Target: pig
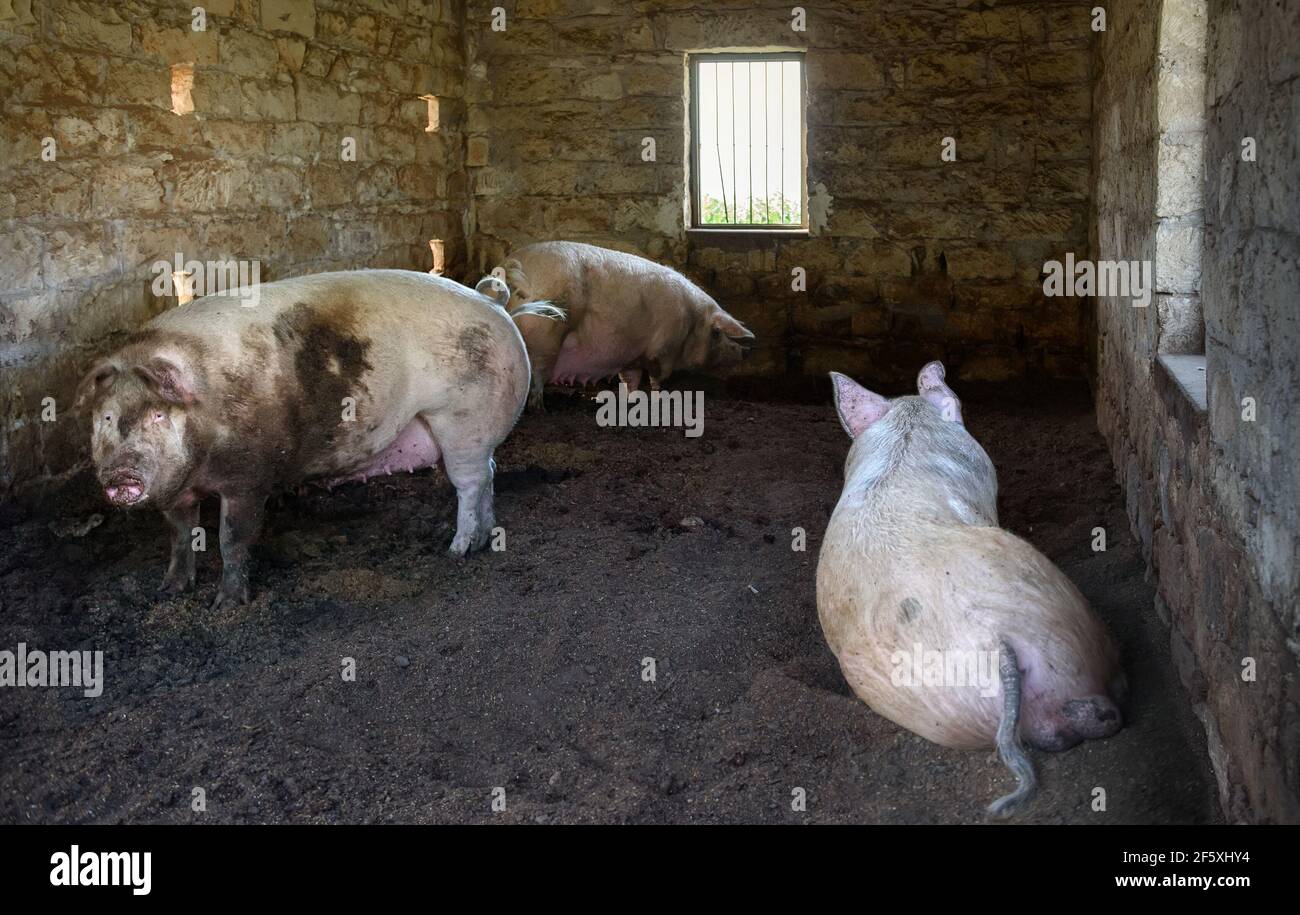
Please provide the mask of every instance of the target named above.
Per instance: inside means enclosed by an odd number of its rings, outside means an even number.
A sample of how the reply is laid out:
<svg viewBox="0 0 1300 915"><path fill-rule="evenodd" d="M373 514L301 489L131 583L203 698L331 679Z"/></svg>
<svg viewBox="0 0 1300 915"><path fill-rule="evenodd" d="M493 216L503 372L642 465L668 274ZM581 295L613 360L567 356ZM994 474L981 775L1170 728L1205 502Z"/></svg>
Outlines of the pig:
<svg viewBox="0 0 1300 915"><path fill-rule="evenodd" d="M528 245L517 250L493 270L511 289L511 306L547 299L568 313L561 322L544 315L524 314L515 317L528 347L533 371L529 407L541 410L544 384L586 384L618 374L632 391L638 388L644 373L654 389L677 369L717 369L738 363L753 347L755 335L719 306L714 299L680 273L642 257L581 243L556 241Z"/></svg>
<svg viewBox="0 0 1300 915"><path fill-rule="evenodd" d="M827 642L853 692L877 713L929 740L953 748L995 747L1017 779L1017 789L989 805L990 813L1004 818L1022 810L1036 790L1035 772L1019 741L1047 751L1065 750L1082 740L1109 737L1123 726L1118 704L1127 688L1114 641L1072 582L1031 544L997 526L997 477L989 457L964 426L960 401L946 383L943 365L932 361L918 375L918 395L888 400L839 373L831 373L837 415L851 439L842 494L829 522L819 556L816 585L818 616ZM919 652L929 658L987 660L991 683L923 683L912 675Z"/></svg>
<svg viewBox="0 0 1300 915"><path fill-rule="evenodd" d="M121 508L157 507L171 529L171 559L160 591L177 594L195 585L195 560L190 531L199 524L199 500L211 494L221 498L219 545L224 566L212 610L238 606L249 599L249 550L260 529L269 493L311 480L331 484L439 465L457 490L458 512L450 553L460 557L485 546L493 528L493 452L515 425L526 401L531 370L523 340L506 311L465 286L428 274L393 269L314 274L257 286L259 305L245 308L238 298L220 294L203 297L159 315L92 367L78 388L76 406L90 415L92 462L108 503Z"/></svg>

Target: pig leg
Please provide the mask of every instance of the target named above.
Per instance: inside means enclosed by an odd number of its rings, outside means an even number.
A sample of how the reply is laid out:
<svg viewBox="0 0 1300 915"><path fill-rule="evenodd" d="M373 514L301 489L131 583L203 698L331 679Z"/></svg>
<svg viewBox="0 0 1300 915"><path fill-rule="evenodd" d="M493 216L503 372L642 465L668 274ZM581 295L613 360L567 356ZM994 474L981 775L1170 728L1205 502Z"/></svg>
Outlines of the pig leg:
<svg viewBox="0 0 1300 915"><path fill-rule="evenodd" d="M521 315L514 319L525 341L531 367L531 384L526 406L529 411L544 411L543 397L544 387L549 380L558 358L561 347L568 330L567 321L534 315Z"/></svg>
<svg viewBox="0 0 1300 915"><path fill-rule="evenodd" d="M178 594L183 592L194 586L196 575L196 556L191 542L192 532L199 520L199 505L196 501L191 504L164 512L164 516L171 528L171 558L167 572L159 589L159 593Z"/></svg>
<svg viewBox="0 0 1300 915"><path fill-rule="evenodd" d="M449 550L452 554L462 557L485 546L490 538L495 522L492 508L494 464L490 451L485 454L481 449L474 448L458 449L445 447L443 451L443 466L448 477L456 489L458 498L457 529Z"/></svg>
<svg viewBox="0 0 1300 915"><path fill-rule="evenodd" d="M265 511L266 493L222 495L220 518L220 545L223 562L222 578L211 611L227 610L245 603L249 600L249 551L260 530Z"/></svg>
<svg viewBox="0 0 1300 915"><path fill-rule="evenodd" d="M489 479L487 485L481 487L477 507L477 511L480 529L485 532L484 539L485 544L489 540L496 525L493 506L494 496L494 489L492 481L495 473L495 460L489 456L488 461Z"/></svg>
<svg viewBox="0 0 1300 915"><path fill-rule="evenodd" d="M666 357L662 357L652 366L649 376L649 388L651 392L658 392L661 388L661 383L672 374L674 367L672 360Z"/></svg>
<svg viewBox="0 0 1300 915"><path fill-rule="evenodd" d="M1006 641L1002 641L1000 656L1000 674L1003 696L1003 711L996 737L997 748L1003 761L1017 777L1017 789L990 804L988 810L993 816L1008 817L1017 812L1032 796L1036 789L1036 777L1031 763L1024 753L1019 740L1019 718L1021 694L1021 675L1018 658L1013 648Z"/></svg>
<svg viewBox="0 0 1300 915"><path fill-rule="evenodd" d="M544 412L544 389L558 356L558 345L554 351L540 351L536 355L530 354L531 364L531 380L529 393L526 405L527 410L537 412Z"/></svg>
<svg viewBox="0 0 1300 915"><path fill-rule="evenodd" d="M619 374L620 381L627 386L629 392L638 390L641 380L642 370L638 368L623 369Z"/></svg>
<svg viewBox="0 0 1300 915"><path fill-rule="evenodd" d="M529 394L527 400L526 409L531 412L544 412L544 389L546 381L546 371L535 365L532 370Z"/></svg>

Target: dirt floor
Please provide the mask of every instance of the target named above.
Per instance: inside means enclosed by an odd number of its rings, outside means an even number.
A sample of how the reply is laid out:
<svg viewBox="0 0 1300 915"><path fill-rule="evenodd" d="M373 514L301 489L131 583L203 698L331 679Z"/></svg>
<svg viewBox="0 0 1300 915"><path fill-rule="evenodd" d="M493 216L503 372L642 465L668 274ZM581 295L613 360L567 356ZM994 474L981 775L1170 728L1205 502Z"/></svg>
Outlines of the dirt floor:
<svg viewBox="0 0 1300 915"><path fill-rule="evenodd" d="M838 495L848 442L827 402L764 402L710 397L703 438L688 439L677 429L598 429L591 400L554 391L546 415L528 416L498 453L496 512L508 549L459 562L446 554L454 519L454 493L436 471L277 500L256 556L253 603L234 615L209 613L218 567L213 511L204 511L214 548L200 558L198 593L178 599L154 598L169 552L159 515L103 511L104 523L80 537L66 529L87 516L84 477L37 512L10 506L0 518L0 648L103 650L106 687L98 700L73 689L0 689L0 822L983 822L985 805L1014 785L993 752L942 749L882 719L850 695L817 625L813 582L820 538ZM1072 577L1120 639L1132 688L1127 727L1116 737L1054 755L1032 752L1043 787L1023 822L1214 822L1219 817L1203 737L1169 661L1167 643L1084 387L964 392L967 423L1000 470L1002 523L1040 547ZM1106 527L1109 550L1093 553L1091 529ZM795 526L808 530L807 551L790 549ZM195 786L206 790L207 812L190 810ZM1106 789L1106 812L1090 808L1095 787ZM343 658L356 659L355 683L341 678ZM806 791L807 811L790 809L796 788ZM642 680L644 658L655 658L657 679ZM491 809L496 787L505 789L505 811Z"/></svg>

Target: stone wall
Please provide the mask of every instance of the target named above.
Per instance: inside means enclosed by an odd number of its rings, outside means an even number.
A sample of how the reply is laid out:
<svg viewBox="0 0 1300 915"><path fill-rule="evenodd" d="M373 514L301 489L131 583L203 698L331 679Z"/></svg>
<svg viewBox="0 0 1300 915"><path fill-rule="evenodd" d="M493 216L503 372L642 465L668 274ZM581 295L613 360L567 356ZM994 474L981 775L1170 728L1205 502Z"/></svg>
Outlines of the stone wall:
<svg viewBox="0 0 1300 915"><path fill-rule="evenodd" d="M93 354L176 300L153 295L154 261L256 259L264 280L337 268L388 266L430 269L430 239L442 239L449 271L464 265L463 76L462 6L438 0L231 0L92 2L77 0L0 0L0 475L0 492L65 473L84 458L84 434L66 414L77 381ZM428 94L438 97L439 130L430 133ZM42 400L52 396L59 411L55 421L42 422ZM195 32L190 9L199 4L206 10L206 29ZM355 161L344 159L344 138L355 139Z"/></svg>
<svg viewBox="0 0 1300 915"><path fill-rule="evenodd" d="M1257 4L1220 0L1126 0L1107 4L1109 24L1096 49L1096 211L1093 231L1098 259L1153 258L1159 225L1158 181L1176 177L1157 114L1170 63L1160 56L1172 33L1192 34L1188 18L1209 15L1204 100L1204 168L1196 171L1204 190L1204 240L1199 273L1209 411L1202 410L1178 388L1158 362L1163 330L1157 308L1135 309L1127 299L1096 298L1098 415L1127 495L1130 518L1159 580L1157 609L1170 625L1173 656L1206 729L1225 813L1235 821L1300 821L1300 699L1297 576L1300 428L1293 415L1300 367L1295 281L1300 263L1300 146L1294 126L1300 116L1300 4L1294 0ZM1250 136L1258 146L1256 162L1242 161L1242 141Z"/></svg>
<svg viewBox="0 0 1300 915"><path fill-rule="evenodd" d="M1090 2L1029 2L991 6L890 0L806 3L806 32L791 30L791 4L765 0L701 3L694 0L470 0L467 7L469 172L471 185L473 268L488 269L512 246L552 237L585 241L640 253L685 270L760 335L763 346L747 371L768 374L821 374L832 368L884 383L904 382L927 358L944 357L960 380L1084 375L1086 367L1085 299L1044 299L1039 278L1045 261L1087 249L1090 184ZM686 51L730 48L806 50L811 231L806 237L743 234L702 236L686 231ZM807 269L807 292L791 291L791 268ZM657 161L642 162L642 138L656 138ZM940 161L945 136L956 139L957 162ZM492 29L493 7L506 10L505 30Z"/></svg>
<svg viewBox="0 0 1300 915"><path fill-rule="evenodd" d="M6 376L0 408L0 492L74 467L82 449L71 424L38 422L44 397L63 405L89 355L175 300L151 294L152 264L175 257L257 259L265 280L340 266L431 266L428 239L443 239L447 273L472 282L511 246L542 238L571 238L635 250L686 270L759 333L765 345L746 370L778 377L840 369L880 383L903 382L926 358L943 357L961 380L1082 375L1087 361L1084 300L1042 298L1039 276L1044 261L1086 248L1091 146L1089 3L1031 2L978 10L941 2L808 4L806 32L791 30L789 4L584 0L449 3L414 0L213 0L205 32L191 30L189 5L148 0L112 5L73 0L0 0L0 80L14 88L3 100L0 270L0 369ZM728 47L787 47L807 50L810 234L698 236L685 230L685 51ZM440 130L426 134L426 94L438 96ZM656 163L639 160L645 135L659 143ZM345 136L357 139L357 162L338 157ZM807 269L807 291L791 290L791 268ZM939 160L944 136L956 140L957 162ZM492 9L506 9L506 30L491 30ZM55 141L56 160L40 158L45 137Z"/></svg>

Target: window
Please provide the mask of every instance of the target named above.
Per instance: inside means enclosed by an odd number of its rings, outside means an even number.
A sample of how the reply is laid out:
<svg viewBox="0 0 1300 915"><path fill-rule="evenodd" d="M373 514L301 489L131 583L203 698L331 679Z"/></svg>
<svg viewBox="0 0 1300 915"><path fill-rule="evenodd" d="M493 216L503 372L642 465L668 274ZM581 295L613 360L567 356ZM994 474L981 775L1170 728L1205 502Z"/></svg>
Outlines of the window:
<svg viewBox="0 0 1300 915"><path fill-rule="evenodd" d="M1155 303L1157 307L1157 360L1198 411L1207 409L1206 331L1201 299L1201 270L1205 228L1205 180L1207 7L1203 0L1163 4L1160 15L1156 117L1158 131L1155 230Z"/></svg>
<svg viewBox="0 0 1300 915"><path fill-rule="evenodd" d="M1204 354L1204 328L1200 298L1202 247L1205 223L1204 211L1206 108L1205 94L1206 68L1207 12L1203 0L1165 4L1161 9L1159 42L1156 111L1158 129L1155 230L1155 291L1159 309L1158 353Z"/></svg>
<svg viewBox="0 0 1300 915"><path fill-rule="evenodd" d="M730 54L692 54L689 58L691 117L690 197L691 223L694 228L797 229L806 228L804 69L802 53Z"/></svg>

